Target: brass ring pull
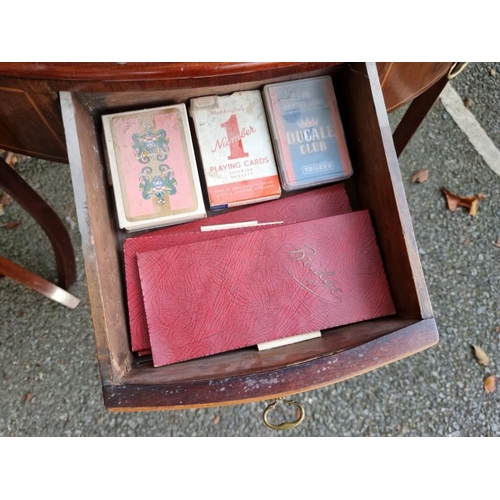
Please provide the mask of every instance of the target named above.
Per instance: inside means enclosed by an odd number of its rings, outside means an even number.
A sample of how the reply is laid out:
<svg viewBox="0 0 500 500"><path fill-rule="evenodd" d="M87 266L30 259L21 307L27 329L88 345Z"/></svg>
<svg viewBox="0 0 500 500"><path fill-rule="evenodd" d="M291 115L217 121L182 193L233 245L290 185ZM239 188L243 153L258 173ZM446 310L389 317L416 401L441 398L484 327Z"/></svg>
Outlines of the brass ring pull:
<svg viewBox="0 0 500 500"><path fill-rule="evenodd" d="M454 63L453 63L448 72L447 76L448 80L452 80L453 79L461 73L466 68L469 63L467 62L456 62Z"/></svg>
<svg viewBox="0 0 500 500"><path fill-rule="evenodd" d="M290 430L296 427L304 420L305 416L305 411L303 406L299 403L293 400L289 400L282 398L278 398L266 407L263 413L263 420L265 425L270 428L274 430ZM285 422L278 424L274 424L269 421L268 416L275 408L277 404L280 400L284 403L289 406L295 406L299 411L298 417L295 421L289 422Z"/></svg>

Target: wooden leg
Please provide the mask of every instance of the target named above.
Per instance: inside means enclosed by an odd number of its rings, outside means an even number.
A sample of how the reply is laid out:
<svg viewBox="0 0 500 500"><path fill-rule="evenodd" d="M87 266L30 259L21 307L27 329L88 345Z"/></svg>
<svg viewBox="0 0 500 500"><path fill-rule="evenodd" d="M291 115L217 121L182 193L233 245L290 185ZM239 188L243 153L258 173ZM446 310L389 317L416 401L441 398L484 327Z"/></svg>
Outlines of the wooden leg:
<svg viewBox="0 0 500 500"><path fill-rule="evenodd" d="M26 183L23 178L0 157L0 186L27 211L29 212L40 225L48 237L51 243L55 254L58 277L58 283L61 288L67 289L73 284L76 279L76 267L74 251L68 231L58 216L46 202ZM4 272L0 269L0 274L7 274Z"/></svg>
<svg viewBox="0 0 500 500"><path fill-rule="evenodd" d="M0 257L0 271L4 276L9 277L22 284L67 307L73 309L77 307L80 301L80 300L63 289L53 284L9 260L1 256Z"/></svg>
<svg viewBox="0 0 500 500"><path fill-rule="evenodd" d="M393 135L393 139L397 155L399 157L420 125L431 108L448 82L447 74L426 91L414 99L400 122Z"/></svg>

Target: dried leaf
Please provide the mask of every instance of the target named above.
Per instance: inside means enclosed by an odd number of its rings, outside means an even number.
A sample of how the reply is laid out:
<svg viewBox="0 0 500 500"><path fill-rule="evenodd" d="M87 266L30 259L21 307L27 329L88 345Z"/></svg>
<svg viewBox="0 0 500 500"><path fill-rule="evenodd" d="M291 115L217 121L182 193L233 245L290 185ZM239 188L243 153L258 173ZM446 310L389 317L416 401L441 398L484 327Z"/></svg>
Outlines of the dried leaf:
<svg viewBox="0 0 500 500"><path fill-rule="evenodd" d="M479 205L479 201L485 199L485 195L481 193L476 196L463 197L455 194L451 192L445 188L441 188L446 198L447 202L448 208L451 212L455 212L460 205L468 209L471 216L476 216Z"/></svg>
<svg viewBox="0 0 500 500"><path fill-rule="evenodd" d="M11 222L10 222L1 226L7 229L13 229L20 225L20 221L13 221Z"/></svg>
<svg viewBox="0 0 500 500"><path fill-rule="evenodd" d="M496 332L499 333L500 333L500 326L497 326L495 329Z"/></svg>
<svg viewBox="0 0 500 500"><path fill-rule="evenodd" d="M495 242L492 243L497 247L500 248L500 239Z"/></svg>
<svg viewBox="0 0 500 500"><path fill-rule="evenodd" d="M491 393L495 391L496 390L497 380L497 376L498 375L494 374L488 376L484 378L483 383L484 389L487 393Z"/></svg>
<svg viewBox="0 0 500 500"><path fill-rule="evenodd" d="M474 351L474 355L479 364L483 366L487 366L489 364L490 360L488 356L482 348L476 345L472 345L473 351Z"/></svg>
<svg viewBox="0 0 500 500"><path fill-rule="evenodd" d="M410 179L411 184L412 183L422 183L427 181L429 177L429 170L427 169L420 169L413 173L413 174Z"/></svg>
<svg viewBox="0 0 500 500"><path fill-rule="evenodd" d="M0 199L0 204L2 204L4 206L8 206L12 205L13 201L13 198L9 195L6 193L4 193Z"/></svg>
<svg viewBox="0 0 500 500"><path fill-rule="evenodd" d="M490 75L492 76L496 76L497 73L495 69L493 68L491 68L490 71Z"/></svg>
<svg viewBox="0 0 500 500"><path fill-rule="evenodd" d="M3 205L4 204L0 203L0 216L3 216L4 214Z"/></svg>
<svg viewBox="0 0 500 500"><path fill-rule="evenodd" d="M213 425L217 425L220 421L220 415L215 415L212 420Z"/></svg>
<svg viewBox="0 0 500 500"><path fill-rule="evenodd" d="M18 159L16 155L15 154L11 152L7 152L7 153L4 160L11 168L15 169L16 164L18 163Z"/></svg>
<svg viewBox="0 0 500 500"><path fill-rule="evenodd" d="M460 198L447 190L444 187L442 190L446 198L448 208L451 212L455 212L460 205Z"/></svg>
<svg viewBox="0 0 500 500"><path fill-rule="evenodd" d="M34 396L32 392L27 392L24 396L23 401L24 403L28 403L33 397Z"/></svg>
<svg viewBox="0 0 500 500"><path fill-rule="evenodd" d="M465 98L463 102L465 107L467 108L471 108L474 104L474 103L473 99L469 98Z"/></svg>
<svg viewBox="0 0 500 500"><path fill-rule="evenodd" d="M469 211L469 213L471 216L475 216L477 213L478 206L479 204L479 200L477 199L473 199L475 200L472 200Z"/></svg>

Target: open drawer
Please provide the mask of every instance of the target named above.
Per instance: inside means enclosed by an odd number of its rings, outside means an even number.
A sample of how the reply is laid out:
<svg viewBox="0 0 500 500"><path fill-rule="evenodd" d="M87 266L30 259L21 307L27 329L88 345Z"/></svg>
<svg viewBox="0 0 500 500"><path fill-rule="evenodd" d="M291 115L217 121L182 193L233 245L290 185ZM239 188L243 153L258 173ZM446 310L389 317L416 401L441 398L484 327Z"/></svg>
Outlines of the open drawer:
<svg viewBox="0 0 500 500"><path fill-rule="evenodd" d="M422 271L385 107L375 64L349 63L326 63L312 67L307 64L278 64L272 67L230 75L214 64L210 74L197 74L192 68L185 77L157 83L158 88L141 91L97 93L61 92L61 101L85 263L105 405L112 410L182 409L270 399L317 388L352 377L413 354L437 343L438 335ZM393 316L332 329L324 332L321 338L264 351L248 348L157 368L135 356L130 347L122 252L122 242L128 235L118 227L102 149L101 114L183 102L194 96L231 93L238 90L261 89L263 84L330 74L334 83L354 173L346 183L353 209L369 209L397 313Z"/></svg>

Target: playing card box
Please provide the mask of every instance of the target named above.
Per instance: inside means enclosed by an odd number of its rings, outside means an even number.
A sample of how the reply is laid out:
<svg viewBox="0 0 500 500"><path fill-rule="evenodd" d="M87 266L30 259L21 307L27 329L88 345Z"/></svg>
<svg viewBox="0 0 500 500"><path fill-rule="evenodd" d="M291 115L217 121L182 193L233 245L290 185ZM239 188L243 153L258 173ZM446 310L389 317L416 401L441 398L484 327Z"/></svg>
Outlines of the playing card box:
<svg viewBox="0 0 500 500"><path fill-rule="evenodd" d="M283 190L289 191L328 183L348 178L352 174L352 170L331 78L327 76L267 85L263 87L263 94Z"/></svg>
<svg viewBox="0 0 500 500"><path fill-rule="evenodd" d="M201 156L210 205L211 209L220 209L278 198L282 194L261 94L259 90L238 92L224 96L208 96L190 99L190 115L192 116Z"/></svg>
<svg viewBox="0 0 500 500"><path fill-rule="evenodd" d="M118 217L119 226L128 231L133 231L182 223L207 217L205 210L188 121L186 108L183 104L130 112L106 115L102 117L105 142L105 150L112 181Z"/></svg>

